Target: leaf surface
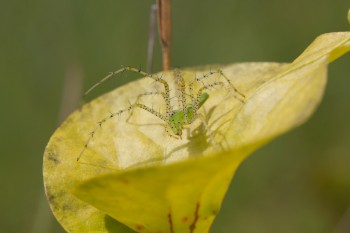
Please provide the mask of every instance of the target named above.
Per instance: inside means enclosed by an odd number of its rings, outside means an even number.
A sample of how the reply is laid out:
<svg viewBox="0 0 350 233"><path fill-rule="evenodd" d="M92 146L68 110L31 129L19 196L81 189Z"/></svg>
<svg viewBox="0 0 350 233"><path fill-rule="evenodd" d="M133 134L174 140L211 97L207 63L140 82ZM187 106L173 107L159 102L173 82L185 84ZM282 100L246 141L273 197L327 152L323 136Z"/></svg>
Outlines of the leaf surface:
<svg viewBox="0 0 350 233"><path fill-rule="evenodd" d="M321 100L327 80L327 67L329 63L349 51L350 32L340 32L321 35L291 64L271 63L242 63L219 66L235 87L246 96L244 104L238 100L236 94L226 88L209 89L209 99L198 112L202 116L186 128L182 140L171 138L164 131L164 122L153 115L141 109L109 119L98 130L78 163L76 159L83 147L91 131L101 119L108 117L110 113L126 108L135 100L138 94L154 90L154 79L141 79L123 86L88 103L71 115L54 133L46 149L44 157L44 177L46 193L52 209L56 217L68 232L147 232L154 233L169 232L173 233L192 232L197 233L208 232L213 221L220 208L224 195L237 168L244 159L255 150L272 139L305 122L315 110ZM187 84L196 77L209 73L215 66L192 69L185 69L181 71ZM151 96L143 98L143 103L164 112L164 104L162 98ZM172 71L161 74L171 86L175 85ZM214 77L203 82L221 81L221 77ZM196 83L195 91L201 87L202 83ZM162 89L161 85L155 89Z"/></svg>

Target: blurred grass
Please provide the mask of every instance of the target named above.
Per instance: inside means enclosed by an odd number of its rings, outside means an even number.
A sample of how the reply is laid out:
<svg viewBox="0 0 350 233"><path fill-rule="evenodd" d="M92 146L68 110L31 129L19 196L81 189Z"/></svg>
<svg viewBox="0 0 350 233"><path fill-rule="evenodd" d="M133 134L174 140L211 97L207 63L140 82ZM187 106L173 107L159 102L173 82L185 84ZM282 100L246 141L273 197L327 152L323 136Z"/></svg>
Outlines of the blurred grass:
<svg viewBox="0 0 350 233"><path fill-rule="evenodd" d="M43 193L41 167L43 151L58 122L64 78L71 67L78 67L84 76L84 90L107 73L124 65L146 67L146 50L150 0L146 1L126 0L86 1L53 1L35 0L27 2L17 0L0 2L0 99L1 103L0 182L0 232L64 232L52 217L47 205L43 204L44 213L37 210ZM324 100L314 117L303 126L269 144L249 158L240 168L233 182L214 226L212 232L242 232L247 233L288 232L331 232L340 233L341 226L337 225L342 220L349 223L350 219L343 218L350 203L350 123L350 81L349 54L329 66L329 83ZM215 63L226 63L248 61L271 61L290 62L319 34L332 31L346 31L350 29L346 17L349 4L342 0L310 1L265 0L223 1L178 0L173 2L173 67L182 67ZM130 80L129 75L127 79L113 80L96 92L95 96ZM159 44L156 50L155 71L161 69ZM42 213L42 217L37 218L37 213Z"/></svg>

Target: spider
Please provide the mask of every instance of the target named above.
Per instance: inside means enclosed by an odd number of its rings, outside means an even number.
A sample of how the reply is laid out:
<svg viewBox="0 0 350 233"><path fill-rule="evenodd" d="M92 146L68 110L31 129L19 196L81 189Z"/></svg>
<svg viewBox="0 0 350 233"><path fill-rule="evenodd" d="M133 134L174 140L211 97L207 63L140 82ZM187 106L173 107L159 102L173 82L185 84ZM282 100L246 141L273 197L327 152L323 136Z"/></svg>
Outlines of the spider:
<svg viewBox="0 0 350 233"><path fill-rule="evenodd" d="M191 124L198 116L197 112L209 98L209 94L205 91L218 86L225 86L225 82L236 94L236 98L244 104L245 95L238 90L231 82L222 70L211 71L200 77L195 77L188 85L188 95L186 92L186 83L181 72L177 69L174 70L174 74L176 86L176 93L179 105L179 109L174 109L171 103L170 89L167 81L160 76L148 73L133 67L127 66L110 73L86 91L83 96L85 96L98 86L104 82L120 73L131 71L152 79L163 86L163 91L146 92L138 96L135 103L129 105L129 107L110 114L97 123L97 125L91 132L82 150L78 156L77 161L79 160L93 138L95 133L104 123L110 119L137 108L142 109L152 114L165 122L165 129L169 136L174 137L181 140L184 127ZM140 98L148 95L161 95L165 103L165 115L144 104L137 102ZM221 81L215 81L208 84L204 84L203 81L216 74L223 80ZM194 83L202 82L202 86L198 89L196 95L194 92ZM190 101L187 100L189 95ZM168 131L170 127L171 132Z"/></svg>

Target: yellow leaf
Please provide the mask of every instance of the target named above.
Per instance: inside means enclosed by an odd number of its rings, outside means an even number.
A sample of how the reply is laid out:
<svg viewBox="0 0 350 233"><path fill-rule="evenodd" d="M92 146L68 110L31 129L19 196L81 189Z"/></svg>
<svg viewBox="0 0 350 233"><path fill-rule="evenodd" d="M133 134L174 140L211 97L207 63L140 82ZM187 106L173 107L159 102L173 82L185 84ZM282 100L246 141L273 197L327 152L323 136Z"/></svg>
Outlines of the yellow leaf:
<svg viewBox="0 0 350 233"><path fill-rule="evenodd" d="M46 193L52 209L56 217L68 232L168 232L175 233L190 232L197 233L208 232L219 209L228 186L239 164L252 152L275 137L282 134L306 121L319 104L325 87L328 63L349 51L350 32L324 34L319 37L291 64L267 63L243 63L219 66L235 87L246 96L244 104L238 100L234 92L221 88L208 91L210 97L198 112L202 117L194 122L185 130L181 140L170 137L164 130L163 122L147 111L135 109L130 117L128 113L108 119L100 129L97 123L114 111L129 107L140 93L154 90L153 79L142 79L123 86L96 99L75 112L59 127L50 140L44 155L44 177ZM209 72L210 68L205 67L198 69L181 70L185 81L188 85L193 78ZM164 103L161 97L145 97L142 102L156 109L164 109ZM76 160L91 132L96 126L97 130L78 163ZM174 87L173 71L161 74ZM195 90L199 89L201 84L197 82Z"/></svg>

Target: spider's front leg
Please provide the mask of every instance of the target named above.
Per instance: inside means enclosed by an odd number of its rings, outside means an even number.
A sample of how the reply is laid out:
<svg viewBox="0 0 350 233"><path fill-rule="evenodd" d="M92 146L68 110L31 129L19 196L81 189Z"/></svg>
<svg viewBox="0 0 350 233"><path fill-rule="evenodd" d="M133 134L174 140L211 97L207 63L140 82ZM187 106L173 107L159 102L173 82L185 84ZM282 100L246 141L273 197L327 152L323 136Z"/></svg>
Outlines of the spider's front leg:
<svg viewBox="0 0 350 233"><path fill-rule="evenodd" d="M151 96L160 95L164 98L165 93L164 92L156 91L148 91L150 92L146 92L138 95L135 101L135 104L139 102L142 97ZM126 120L126 122L129 122L130 118L132 117L133 111L131 111L131 113ZM171 103L169 103L166 101L166 106L169 106L167 105Z"/></svg>
<svg viewBox="0 0 350 233"><path fill-rule="evenodd" d="M91 141L96 133L98 129L102 128L103 124L117 116L119 116L126 112L129 112L135 109L135 108L139 108L144 110L156 116L165 122L168 122L168 118L159 112L158 112L151 108L143 104L137 103L133 103L135 104L132 104L127 108L118 111L114 113L111 113L107 116L97 123L96 127L90 132L90 134L77 158L77 161L79 161L85 151L88 147Z"/></svg>

